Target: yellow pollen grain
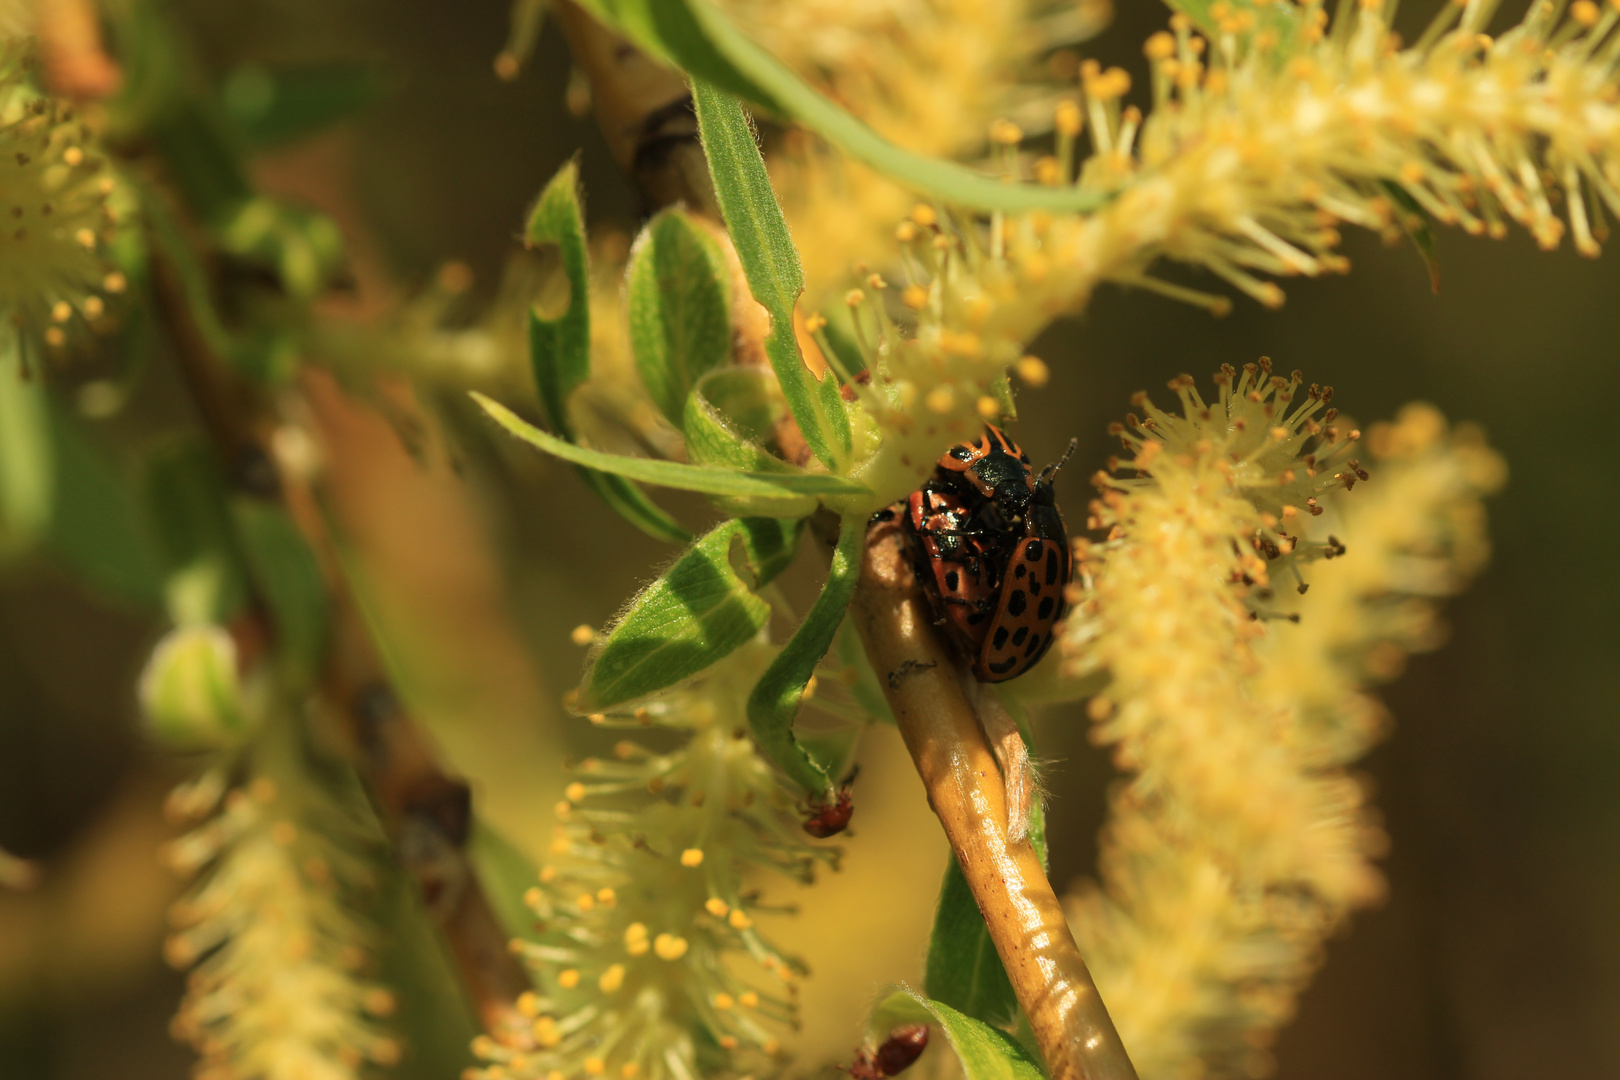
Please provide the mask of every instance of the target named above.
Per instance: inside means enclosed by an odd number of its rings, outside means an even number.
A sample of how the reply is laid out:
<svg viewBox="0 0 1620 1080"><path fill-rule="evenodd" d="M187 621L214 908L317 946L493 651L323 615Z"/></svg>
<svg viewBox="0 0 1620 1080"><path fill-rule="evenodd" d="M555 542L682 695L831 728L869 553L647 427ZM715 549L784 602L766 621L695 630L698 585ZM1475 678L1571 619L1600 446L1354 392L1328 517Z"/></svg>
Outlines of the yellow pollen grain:
<svg viewBox="0 0 1620 1080"><path fill-rule="evenodd" d="M639 1074L639 1063L633 1062L629 1062L621 1067L621 1077L625 1080L633 1080Z"/></svg>
<svg viewBox="0 0 1620 1080"><path fill-rule="evenodd" d="M729 913L728 922L734 929L741 930L749 928L753 925L752 919L740 908L735 908Z"/></svg>
<svg viewBox="0 0 1620 1080"><path fill-rule="evenodd" d="M888 287L888 283L878 273L872 273L865 280L866 287L875 291L880 291Z"/></svg>
<svg viewBox="0 0 1620 1080"><path fill-rule="evenodd" d="M58 348L64 345L66 341L66 334L58 327L53 326L46 329L44 335L44 339L49 346Z"/></svg>
<svg viewBox="0 0 1620 1080"><path fill-rule="evenodd" d="M629 955L633 957L639 957L646 954L650 948L650 944L646 938L640 938L626 943L626 950Z"/></svg>
<svg viewBox="0 0 1620 1080"><path fill-rule="evenodd" d="M601 976L598 981L599 990L606 994L614 993L622 987L626 970L623 964L616 964L610 966Z"/></svg>
<svg viewBox="0 0 1620 1080"><path fill-rule="evenodd" d="M914 284L903 290L901 296L902 303L907 307L913 310L920 310L927 305L929 297L928 290L922 286Z"/></svg>
<svg viewBox="0 0 1620 1080"><path fill-rule="evenodd" d="M556 879L557 874L557 870L554 865L548 864L541 868L538 875L538 879L543 883L549 883Z"/></svg>
<svg viewBox="0 0 1620 1080"><path fill-rule="evenodd" d="M989 133L991 141L1000 145L1015 146L1023 140L1024 134L1022 130L1016 123L1003 118L993 121L990 126Z"/></svg>
<svg viewBox="0 0 1620 1080"><path fill-rule="evenodd" d="M565 820L568 818L573 808L572 803L565 799L558 802L554 807L554 814L558 819Z"/></svg>
<svg viewBox="0 0 1620 1080"><path fill-rule="evenodd" d="M1144 55L1151 60L1160 61L1174 57L1176 50L1176 44L1172 35L1167 32L1161 31L1149 37L1144 46Z"/></svg>
<svg viewBox="0 0 1620 1080"><path fill-rule="evenodd" d="M599 903L603 906L609 908L616 906L616 891L610 887L603 887L597 891L596 897Z"/></svg>
<svg viewBox="0 0 1620 1080"><path fill-rule="evenodd" d="M912 221L903 221L896 227L895 236L896 240L903 244L908 244L914 241L917 235L917 226Z"/></svg>
<svg viewBox="0 0 1620 1080"><path fill-rule="evenodd" d="M557 1026L554 1018L547 1016L541 1016L533 1026L532 1033L539 1046L547 1049L556 1047L562 1040L562 1035Z"/></svg>
<svg viewBox="0 0 1620 1080"><path fill-rule="evenodd" d="M1054 112L1054 127L1058 134L1071 138L1079 135L1083 126L1083 115L1078 104L1072 100L1062 100L1056 106Z"/></svg>
<svg viewBox="0 0 1620 1080"><path fill-rule="evenodd" d="M1016 362L1014 370L1020 379L1032 387L1038 388L1046 385L1050 377L1050 371L1046 363L1039 358L1032 355L1025 355Z"/></svg>
<svg viewBox="0 0 1620 1080"><path fill-rule="evenodd" d="M952 387L947 384L936 387L925 396L925 405L931 411L938 414L945 414L951 410L956 399Z"/></svg>
<svg viewBox="0 0 1620 1080"><path fill-rule="evenodd" d="M626 927L624 934L625 941L628 943L639 940L646 940L648 933L647 927L642 922L633 922Z"/></svg>
<svg viewBox="0 0 1620 1080"><path fill-rule="evenodd" d="M985 395L979 397L976 403L977 412L984 420L995 420L1000 414L1002 405L993 397Z"/></svg>
<svg viewBox="0 0 1620 1080"><path fill-rule="evenodd" d="M584 1070L588 1075L595 1076L600 1076L605 1072L606 1066L605 1062L602 1058L592 1056L585 1059L583 1063Z"/></svg>
<svg viewBox="0 0 1620 1080"><path fill-rule="evenodd" d="M864 291L858 288L849 290L846 294L844 299L847 306L854 309L864 303L866 297Z"/></svg>
<svg viewBox="0 0 1620 1080"><path fill-rule="evenodd" d="M654 951L659 958L672 962L680 959L688 951L688 942L683 938L663 932L654 939L653 946Z"/></svg>
<svg viewBox="0 0 1620 1080"><path fill-rule="evenodd" d="M62 158L63 162L69 166L79 166L84 160L84 153L82 149L78 147L69 147L64 152Z"/></svg>
<svg viewBox="0 0 1620 1080"><path fill-rule="evenodd" d="M717 918L724 918L727 914L729 910L729 905L723 900L717 897L712 897L706 901L705 906L706 911L711 915Z"/></svg>
<svg viewBox="0 0 1620 1080"><path fill-rule="evenodd" d="M576 969L565 969L557 975L557 982L559 986L565 989L572 989L578 986L581 977L580 972Z"/></svg>
<svg viewBox="0 0 1620 1080"><path fill-rule="evenodd" d="M917 204L911 212L911 221L921 228L930 228L937 224L938 219L936 211L930 206L926 204Z"/></svg>
<svg viewBox="0 0 1620 1080"><path fill-rule="evenodd" d="M1587 0L1579 0L1571 6L1571 15L1574 20L1581 25L1588 28L1596 24L1600 16L1600 10L1597 4Z"/></svg>
<svg viewBox="0 0 1620 1080"><path fill-rule="evenodd" d="M99 297L91 296L84 300L83 305L83 310L86 317L91 319L95 319L102 315L105 309L104 303Z"/></svg>
<svg viewBox="0 0 1620 1080"><path fill-rule="evenodd" d="M541 890L536 886L531 886L523 893L523 899L526 905L532 908L536 908L541 904L542 898Z"/></svg>
<svg viewBox="0 0 1620 1080"><path fill-rule="evenodd" d="M780 1048L779 1041L773 1037L765 1040L761 1047L764 1053L768 1055L775 1055Z"/></svg>
<svg viewBox="0 0 1620 1080"><path fill-rule="evenodd" d="M577 908L582 912L588 912L594 909L596 903L594 897L589 894L581 894L576 901Z"/></svg>
<svg viewBox="0 0 1620 1080"><path fill-rule="evenodd" d="M580 782L576 781L567 785L565 789L565 796L569 801L577 803L581 801L585 798L586 792L585 786Z"/></svg>
<svg viewBox="0 0 1620 1080"><path fill-rule="evenodd" d="M739 1044L736 1037L728 1034L720 1037L718 1041L720 1046L727 1051L735 1050Z"/></svg>
<svg viewBox="0 0 1620 1080"><path fill-rule="evenodd" d="M1033 174L1037 183L1048 186L1054 186L1060 183L1063 178L1062 169L1057 159L1051 156L1043 156L1035 161L1033 168Z"/></svg>
<svg viewBox="0 0 1620 1080"><path fill-rule="evenodd" d="M552 1069L546 1075L546 1080L565 1080L565 1074L560 1070Z"/></svg>
<svg viewBox="0 0 1620 1080"><path fill-rule="evenodd" d="M704 859L704 854L702 850L698 848L688 848L681 853L680 860L682 866L690 868L694 868L701 865Z"/></svg>
<svg viewBox="0 0 1620 1080"><path fill-rule="evenodd" d="M81 228L75 232L74 237L75 241L87 249L93 249L96 245L96 238L94 232L88 228Z"/></svg>
<svg viewBox="0 0 1620 1080"><path fill-rule="evenodd" d="M66 301L59 301L53 305L51 312L51 316L54 321L59 322L66 322L72 317L72 308Z"/></svg>
<svg viewBox="0 0 1620 1080"><path fill-rule="evenodd" d="M517 998L516 1006L519 1013L524 1016L531 1019L539 1015L539 998L533 991L526 991Z"/></svg>
<svg viewBox="0 0 1620 1080"><path fill-rule="evenodd" d="M581 623L570 632L570 640L577 646L587 646L593 642L595 634L593 628L587 624Z"/></svg>
<svg viewBox="0 0 1620 1080"><path fill-rule="evenodd" d="M751 990L744 992L738 996L738 1003L744 1007L752 1009L757 1007L759 1003L759 998L757 993Z"/></svg>
<svg viewBox="0 0 1620 1080"><path fill-rule="evenodd" d="M606 715L600 712L588 714L587 719L593 724L602 724L606 722Z"/></svg>
<svg viewBox="0 0 1620 1080"><path fill-rule="evenodd" d="M713 1003L716 1009L723 1011L733 1008L735 1004L735 1000L730 994L723 992L714 994Z"/></svg>

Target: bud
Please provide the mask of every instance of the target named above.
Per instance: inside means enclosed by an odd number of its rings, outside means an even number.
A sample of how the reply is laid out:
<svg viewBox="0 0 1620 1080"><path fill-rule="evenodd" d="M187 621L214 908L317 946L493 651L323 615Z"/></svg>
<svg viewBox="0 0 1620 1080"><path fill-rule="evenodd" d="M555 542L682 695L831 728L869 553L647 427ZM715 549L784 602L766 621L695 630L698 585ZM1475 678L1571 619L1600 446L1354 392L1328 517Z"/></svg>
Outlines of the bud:
<svg viewBox="0 0 1620 1080"><path fill-rule="evenodd" d="M139 680L138 695L151 735L168 746L184 750L215 748L233 744L247 732L238 673L236 645L230 635L217 625L197 624L175 627L157 644Z"/></svg>

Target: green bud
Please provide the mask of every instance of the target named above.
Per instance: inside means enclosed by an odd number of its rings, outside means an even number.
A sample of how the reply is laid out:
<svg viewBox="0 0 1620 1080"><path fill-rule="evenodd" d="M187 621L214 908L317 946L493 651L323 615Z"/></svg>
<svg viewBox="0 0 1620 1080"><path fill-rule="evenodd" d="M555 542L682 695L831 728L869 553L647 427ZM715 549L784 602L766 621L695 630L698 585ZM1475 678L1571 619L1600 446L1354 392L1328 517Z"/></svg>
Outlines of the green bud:
<svg viewBox="0 0 1620 1080"><path fill-rule="evenodd" d="M138 694L149 731L157 740L175 749L191 750L217 748L233 744L246 734L247 725L237 667L236 645L228 632L217 625L195 624L175 627L157 644L139 681Z"/></svg>

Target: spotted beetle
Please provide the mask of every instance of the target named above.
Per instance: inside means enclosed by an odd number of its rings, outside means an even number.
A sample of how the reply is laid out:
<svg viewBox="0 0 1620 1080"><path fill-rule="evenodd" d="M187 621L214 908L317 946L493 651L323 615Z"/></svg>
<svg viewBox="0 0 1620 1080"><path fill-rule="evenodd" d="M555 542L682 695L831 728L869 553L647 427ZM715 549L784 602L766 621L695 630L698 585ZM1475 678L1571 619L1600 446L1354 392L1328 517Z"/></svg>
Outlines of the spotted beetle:
<svg viewBox="0 0 1620 1080"><path fill-rule="evenodd" d="M909 497L902 524L912 538L914 569L936 613L936 623L946 625L954 641L971 661L974 675L982 682L1004 682L1030 669L1052 644L1055 625L1065 612L1071 558L1063 519L1057 506L1052 480L1069 455L1035 475L1026 454L998 428L987 424L983 438L951 447L938 459L934 475Z"/></svg>

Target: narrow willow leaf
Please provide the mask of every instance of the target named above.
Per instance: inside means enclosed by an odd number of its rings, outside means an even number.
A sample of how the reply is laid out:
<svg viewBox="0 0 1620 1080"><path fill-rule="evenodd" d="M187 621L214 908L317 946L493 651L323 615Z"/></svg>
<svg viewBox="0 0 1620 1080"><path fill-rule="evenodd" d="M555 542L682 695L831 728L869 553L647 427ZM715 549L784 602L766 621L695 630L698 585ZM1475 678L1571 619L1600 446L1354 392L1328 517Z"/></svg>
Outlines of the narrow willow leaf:
<svg viewBox="0 0 1620 1080"><path fill-rule="evenodd" d="M290 682L307 686L317 677L328 630L329 599L320 565L299 529L281 506L251 497L237 497L232 504L232 516L244 559L257 590L269 607L279 659Z"/></svg>
<svg viewBox="0 0 1620 1080"><path fill-rule="evenodd" d="M687 452L692 462L699 465L716 466L751 472L792 474L798 471L765 450L707 400L701 386L688 396L684 416ZM738 499L715 496L715 503L732 516L761 515L788 518L805 517L816 509L816 500L809 496ZM705 381L705 385L728 385L736 380L724 378ZM745 374L740 371L728 370L715 375L726 376ZM748 374L769 378L768 373L756 369Z"/></svg>
<svg viewBox="0 0 1620 1080"><path fill-rule="evenodd" d="M982 915L958 863L953 856L947 868L939 898L926 961L924 984L926 995L967 1015L998 1027L1011 1027L1017 1020L1019 1005L1001 960L990 937Z"/></svg>
<svg viewBox="0 0 1620 1080"><path fill-rule="evenodd" d="M718 243L684 212L675 208L661 213L646 226L631 253L627 277L628 310L631 347L643 382L653 400L672 423L681 426L686 398L699 377L728 359L731 347L730 302L726 265Z"/></svg>
<svg viewBox="0 0 1620 1080"><path fill-rule="evenodd" d="M48 402L42 378L37 374L25 379L17 331L8 326L0 338L0 555L27 549L45 533L50 524L56 464L54 459Z"/></svg>
<svg viewBox="0 0 1620 1080"><path fill-rule="evenodd" d="M1380 181L1383 188L1397 204L1402 212L1398 215L1401 227L1411 241L1428 272L1432 291L1438 295L1441 282L1437 248L1430 228L1431 216L1405 188L1393 181Z"/></svg>
<svg viewBox="0 0 1620 1080"><path fill-rule="evenodd" d="M874 1009L868 1022L872 1039L880 1043L894 1027L914 1023L931 1023L944 1033L968 1080L1044 1080L1045 1073L1029 1051L1006 1033L945 1004L922 996L908 989L900 989L884 998Z"/></svg>
<svg viewBox="0 0 1620 1080"><path fill-rule="evenodd" d="M579 709L595 711L636 700L697 675L748 641L768 623L771 606L753 592L787 567L796 548L802 523L753 518L725 521L693 544L660 578L635 597L592 660L580 692ZM746 579L732 564L733 549L740 549Z"/></svg>
<svg viewBox="0 0 1620 1080"><path fill-rule="evenodd" d="M1304 13L1292 5L1270 3L1265 0L1226 0L1227 18L1244 11L1253 17L1250 32L1270 31L1283 47L1275 53L1284 58L1292 51L1286 47L1295 40L1294 35L1303 23L1302 17ZM1212 12L1219 0L1165 0L1170 8L1188 17L1199 30L1214 40L1220 40L1221 20Z"/></svg>
<svg viewBox="0 0 1620 1080"><path fill-rule="evenodd" d="M695 78L693 92L700 133L718 201L753 296L769 313L771 324L764 346L791 412L816 458L832 470L847 460L850 441L848 421L833 373L824 373L821 381L830 385L830 396L819 386L800 353L793 324L793 309L804 288L803 271L747 117L734 97Z"/></svg>
<svg viewBox="0 0 1620 1080"><path fill-rule="evenodd" d="M835 476L798 471L782 473L740 472L733 469L623 456L588 449L562 440L530 425L501 405L474 391L471 395L492 418L513 435L563 460L632 479L672 488L738 498L756 497L773 498L796 495L809 495L821 497L870 496L870 491L856 482Z"/></svg>
<svg viewBox="0 0 1620 1080"><path fill-rule="evenodd" d="M583 6L630 37L643 50L694 76L811 129L854 157L914 189L954 205L983 210L1085 212L1100 206L1108 196L1068 187L1005 183L948 160L919 155L896 146L826 97L741 32L719 9L704 0L582 0Z"/></svg>
<svg viewBox="0 0 1620 1080"><path fill-rule="evenodd" d="M530 353L541 404L548 424L571 444L576 438L566 412L569 395L590 376L589 276L583 219L578 194L577 163L565 164L547 185L528 216L524 242L531 246L555 245L568 288L568 306L555 319L530 311ZM581 474L589 487L631 524L657 539L687 543L691 535L635 486L622 477L581 468Z"/></svg>
<svg viewBox="0 0 1620 1080"><path fill-rule="evenodd" d="M828 802L835 794L833 782L825 767L812 758L796 740L792 729L807 682L830 646L847 609L859 572L866 530L866 517L858 514L843 517L827 580L808 614L751 692L746 709L757 746L812 798Z"/></svg>

